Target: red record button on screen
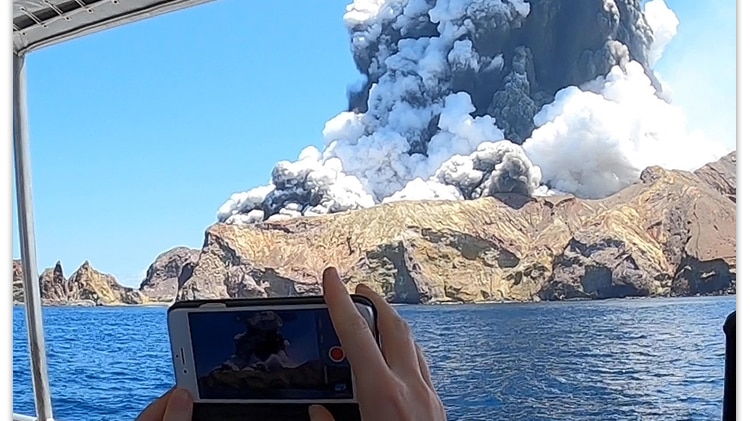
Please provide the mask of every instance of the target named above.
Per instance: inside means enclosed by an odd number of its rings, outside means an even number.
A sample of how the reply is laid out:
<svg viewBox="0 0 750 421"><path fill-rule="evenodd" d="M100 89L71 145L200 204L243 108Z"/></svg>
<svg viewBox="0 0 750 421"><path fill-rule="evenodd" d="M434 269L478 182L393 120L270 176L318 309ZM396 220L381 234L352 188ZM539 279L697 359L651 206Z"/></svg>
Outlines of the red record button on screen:
<svg viewBox="0 0 750 421"><path fill-rule="evenodd" d="M334 346L330 348L329 352L329 356L331 360L338 363L339 362L343 361L345 358L345 354L342 348L338 346Z"/></svg>

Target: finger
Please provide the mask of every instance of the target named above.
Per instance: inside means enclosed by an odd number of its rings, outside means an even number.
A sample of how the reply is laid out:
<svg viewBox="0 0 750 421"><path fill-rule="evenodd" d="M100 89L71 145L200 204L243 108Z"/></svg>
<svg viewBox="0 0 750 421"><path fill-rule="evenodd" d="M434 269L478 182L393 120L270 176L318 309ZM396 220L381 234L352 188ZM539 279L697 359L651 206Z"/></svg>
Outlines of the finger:
<svg viewBox="0 0 750 421"><path fill-rule="evenodd" d="M183 389L177 388L171 394L164 413L163 421L192 421L193 399L189 392Z"/></svg>
<svg viewBox="0 0 750 421"><path fill-rule="evenodd" d="M335 269L327 268L323 275L323 284L324 296L332 322L353 371L358 390L363 394L367 394L369 390L375 391L387 383L386 376L390 371L381 353L372 331L363 317L359 312ZM378 385L372 381L363 381L366 379L381 379L382 383Z"/></svg>
<svg viewBox="0 0 750 421"><path fill-rule="evenodd" d="M335 420L328 410L322 406L318 405L311 405L308 410L310 419L310 421L335 421Z"/></svg>
<svg viewBox="0 0 750 421"><path fill-rule="evenodd" d="M365 285L359 284L356 290L357 294L365 296L373 302L377 311L377 321L382 351L388 365L405 382L416 379L421 380L418 357L410 328L405 320L381 296Z"/></svg>
<svg viewBox="0 0 750 421"><path fill-rule="evenodd" d="M422 349L419 345L415 343L416 351L419 363L419 367L421 375L426 384L434 391L435 391L434 385L431 379L431 373Z"/></svg>
<svg viewBox="0 0 750 421"><path fill-rule="evenodd" d="M171 388L159 398L147 406L139 415L136 419L136 421L162 421L163 416L166 409L167 404L170 395L174 388Z"/></svg>

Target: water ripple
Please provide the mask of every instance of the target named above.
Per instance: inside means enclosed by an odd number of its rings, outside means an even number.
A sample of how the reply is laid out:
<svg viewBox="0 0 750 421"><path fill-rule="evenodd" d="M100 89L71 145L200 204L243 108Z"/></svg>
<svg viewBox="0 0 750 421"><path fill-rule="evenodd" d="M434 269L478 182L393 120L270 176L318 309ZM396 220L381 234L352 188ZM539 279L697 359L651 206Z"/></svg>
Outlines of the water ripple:
<svg viewBox="0 0 750 421"><path fill-rule="evenodd" d="M428 307L399 306L398 311L410 322L431 364L434 381L452 420L472 421L527 420L715 420L721 417L724 347L723 320L737 305L734 297L721 298L622 300L592 302ZM134 418L143 407L170 387L173 381L166 325L166 311L162 308L46 308L44 312L53 403L56 419L90 421ZM14 308L13 397L14 412L34 413L23 308Z"/></svg>

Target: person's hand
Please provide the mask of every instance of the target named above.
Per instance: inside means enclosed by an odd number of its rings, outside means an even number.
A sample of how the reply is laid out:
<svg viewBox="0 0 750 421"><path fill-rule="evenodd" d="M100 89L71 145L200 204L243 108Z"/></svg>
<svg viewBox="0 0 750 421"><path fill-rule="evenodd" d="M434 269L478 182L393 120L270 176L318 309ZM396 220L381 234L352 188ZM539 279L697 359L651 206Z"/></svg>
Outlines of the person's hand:
<svg viewBox="0 0 750 421"><path fill-rule="evenodd" d="M193 399L189 392L183 389L176 388L169 391L145 408L143 412L137 417L136 421L192 421Z"/></svg>
<svg viewBox="0 0 750 421"><path fill-rule="evenodd" d="M446 421L446 415L443 405L433 385L428 367L422 351L414 341L409 326L387 302L371 289L362 284L357 286L356 293L370 299L376 307L382 350L378 345L367 323L355 306L335 269L327 268L323 275L324 296L332 321L355 377L357 395L362 421ZM311 421L335 421L329 411L318 405L312 405L309 410Z"/></svg>

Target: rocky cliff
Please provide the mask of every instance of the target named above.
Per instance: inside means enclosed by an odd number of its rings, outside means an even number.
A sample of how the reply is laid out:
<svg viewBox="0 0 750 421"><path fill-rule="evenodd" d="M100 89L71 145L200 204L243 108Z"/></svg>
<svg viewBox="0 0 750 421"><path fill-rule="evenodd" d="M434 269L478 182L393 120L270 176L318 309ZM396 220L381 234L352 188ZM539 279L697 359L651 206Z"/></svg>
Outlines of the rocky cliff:
<svg viewBox="0 0 750 421"><path fill-rule="evenodd" d="M133 304L140 304L144 302L144 298L140 292L134 289L120 285L113 276L97 271L87 262L74 272L69 279L65 278L61 265L59 261L54 268L45 269L39 278L42 300L45 305L76 305L91 306ZM14 302L22 303L24 299L22 286L23 278L23 270L20 260L13 260L13 290Z"/></svg>
<svg viewBox="0 0 750 421"><path fill-rule="evenodd" d="M15 303L19 303L24 301L23 290L23 270L22 265L20 260L14 259L12 266L12 279L13 301Z"/></svg>
<svg viewBox="0 0 750 421"><path fill-rule="evenodd" d="M704 181L735 202L736 202L736 150L715 162L710 163L695 171L695 174Z"/></svg>
<svg viewBox="0 0 750 421"><path fill-rule="evenodd" d="M200 253L199 250L192 249L185 247L176 247L159 255L149 267L147 271L145 279L141 282L139 290L152 301L161 302L170 302L174 300L180 283L180 276L184 270L183 281L189 276L191 266L195 264Z"/></svg>
<svg viewBox="0 0 750 421"><path fill-rule="evenodd" d="M257 297L314 294L320 293L319 274L328 264L339 267L348 285L365 282L395 303L462 302L497 300L547 300L641 296L673 296L733 293L735 288L736 248L736 157L732 154L693 173L651 167L642 173L640 182L602 200L586 200L562 196L531 198L515 194L458 202L445 201L399 202L351 212L245 226L215 224L206 231L203 250L179 287L178 300L226 297Z"/></svg>

